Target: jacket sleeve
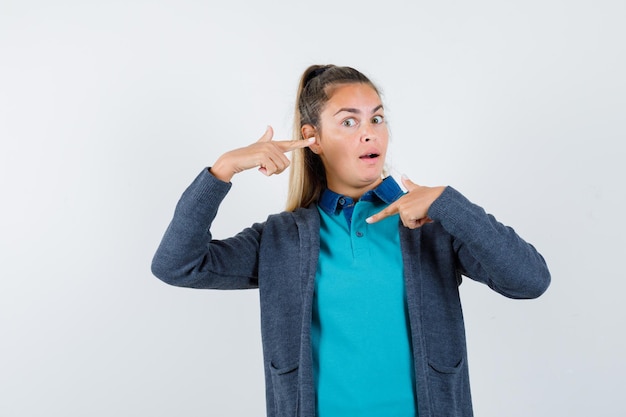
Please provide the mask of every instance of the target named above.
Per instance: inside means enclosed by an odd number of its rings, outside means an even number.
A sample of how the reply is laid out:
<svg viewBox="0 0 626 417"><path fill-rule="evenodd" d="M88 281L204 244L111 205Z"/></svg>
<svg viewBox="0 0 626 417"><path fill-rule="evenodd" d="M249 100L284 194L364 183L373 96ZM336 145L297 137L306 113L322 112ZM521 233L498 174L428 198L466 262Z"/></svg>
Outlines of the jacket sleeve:
<svg viewBox="0 0 626 417"><path fill-rule="evenodd" d="M488 214L480 207L472 203L452 187L447 187L441 195L431 206L428 213L430 218L441 223L444 229L452 235L461 274L483 283L499 293L510 298L525 299L535 298L544 293L550 284L551 278L545 261L533 246L519 237L513 229L498 222L492 215Z"/></svg>
<svg viewBox="0 0 626 417"><path fill-rule="evenodd" d="M221 202L232 186L216 178L205 168L182 195L177 205L172 219L152 260L152 271L155 276L169 284L183 287L225 289L237 289L256 288L258 284L257 276L259 244L263 224L256 224L233 237L223 240L213 240L210 228Z"/></svg>

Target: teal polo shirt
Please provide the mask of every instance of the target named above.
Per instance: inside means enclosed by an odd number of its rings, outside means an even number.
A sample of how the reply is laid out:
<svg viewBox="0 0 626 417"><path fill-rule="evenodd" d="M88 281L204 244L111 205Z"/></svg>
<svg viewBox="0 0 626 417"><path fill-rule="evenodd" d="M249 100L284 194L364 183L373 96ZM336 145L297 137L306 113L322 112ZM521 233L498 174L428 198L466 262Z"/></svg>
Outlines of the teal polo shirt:
<svg viewBox="0 0 626 417"><path fill-rule="evenodd" d="M366 224L365 219L378 212L404 194L392 177L387 177L377 188L366 193L357 202L326 189L317 204L321 219L319 260L316 275L311 334L318 417L375 416L416 417L415 384L398 225L399 219L396 214L374 224Z"/></svg>

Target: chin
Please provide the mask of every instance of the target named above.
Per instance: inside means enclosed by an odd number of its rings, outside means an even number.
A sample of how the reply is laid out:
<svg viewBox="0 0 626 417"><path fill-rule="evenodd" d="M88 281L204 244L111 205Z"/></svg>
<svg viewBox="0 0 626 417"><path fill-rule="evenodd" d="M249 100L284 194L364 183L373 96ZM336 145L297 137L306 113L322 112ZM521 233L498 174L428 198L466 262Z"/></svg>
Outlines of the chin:
<svg viewBox="0 0 626 417"><path fill-rule="evenodd" d="M363 182L367 184L367 185L374 186L381 182L383 178L382 174L382 170L378 175L369 177L363 179Z"/></svg>

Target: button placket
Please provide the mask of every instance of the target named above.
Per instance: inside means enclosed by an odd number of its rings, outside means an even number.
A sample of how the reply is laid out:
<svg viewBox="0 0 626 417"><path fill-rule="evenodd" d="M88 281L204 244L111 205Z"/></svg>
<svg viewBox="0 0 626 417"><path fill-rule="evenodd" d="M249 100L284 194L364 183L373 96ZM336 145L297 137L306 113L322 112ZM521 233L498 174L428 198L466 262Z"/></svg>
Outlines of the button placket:
<svg viewBox="0 0 626 417"><path fill-rule="evenodd" d="M367 208L367 202L360 202L355 205L354 211L352 215L351 236L354 258L359 258L361 262L369 262L369 245L367 239L363 239L366 235L368 226L365 221Z"/></svg>

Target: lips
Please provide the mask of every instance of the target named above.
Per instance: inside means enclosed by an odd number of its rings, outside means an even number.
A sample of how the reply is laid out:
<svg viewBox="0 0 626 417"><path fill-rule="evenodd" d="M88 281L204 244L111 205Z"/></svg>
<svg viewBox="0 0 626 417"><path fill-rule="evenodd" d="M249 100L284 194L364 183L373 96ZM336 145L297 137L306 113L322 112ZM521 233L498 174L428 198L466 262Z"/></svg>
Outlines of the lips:
<svg viewBox="0 0 626 417"><path fill-rule="evenodd" d="M374 159L380 156L380 152L379 154L378 151L374 149L370 149L359 157L359 159Z"/></svg>

